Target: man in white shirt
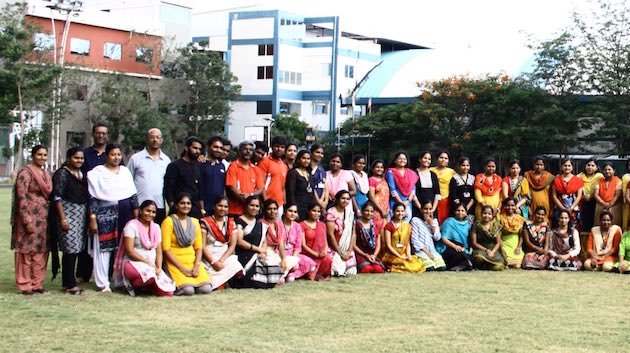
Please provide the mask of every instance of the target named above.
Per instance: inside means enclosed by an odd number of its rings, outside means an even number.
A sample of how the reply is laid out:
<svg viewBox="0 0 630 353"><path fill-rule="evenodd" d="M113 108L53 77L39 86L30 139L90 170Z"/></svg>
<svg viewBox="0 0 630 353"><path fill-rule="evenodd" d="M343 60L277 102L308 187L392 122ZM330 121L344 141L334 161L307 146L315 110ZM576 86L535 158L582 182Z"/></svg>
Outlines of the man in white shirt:
<svg viewBox="0 0 630 353"><path fill-rule="evenodd" d="M147 147L141 151L134 154L130 159L128 164L128 168L131 172L137 189L138 202L141 203L147 200L151 200L155 202L157 206L157 212L155 222L159 224L163 221L166 215L163 193L164 177L167 167L171 161L169 157L161 151L161 146L163 142L163 137L161 131L156 128L148 130L147 137Z"/></svg>

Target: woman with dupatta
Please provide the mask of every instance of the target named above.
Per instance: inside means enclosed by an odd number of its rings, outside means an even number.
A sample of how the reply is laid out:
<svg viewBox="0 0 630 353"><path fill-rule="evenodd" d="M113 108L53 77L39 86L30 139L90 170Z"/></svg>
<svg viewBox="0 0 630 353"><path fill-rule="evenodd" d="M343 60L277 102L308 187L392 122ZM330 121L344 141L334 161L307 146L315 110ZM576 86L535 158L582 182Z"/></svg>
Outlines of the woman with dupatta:
<svg viewBox="0 0 630 353"><path fill-rule="evenodd" d="M494 218L492 206L487 205L482 208L482 219L475 222L472 227L471 236L471 244L473 249L472 256L472 261L476 269L485 270L500 271L505 269L504 259L501 251L502 237L502 227L498 220Z"/></svg>
<svg viewBox="0 0 630 353"><path fill-rule="evenodd" d="M582 229L591 229L594 225L594 219L596 202L594 197L595 187L603 176L603 174L599 172L596 159L590 157L585 164L584 171L577 175L582 179L584 184L582 202L580 206L582 213Z"/></svg>
<svg viewBox="0 0 630 353"><path fill-rule="evenodd" d="M53 187L51 178L44 169L47 159L48 149L40 144L31 149L32 163L25 166L18 172L13 191L13 201L11 217L12 232L11 247L15 252L15 277L17 286L23 295L29 295L47 292L43 287L48 261L47 230L47 217L49 209L49 196Z"/></svg>
<svg viewBox="0 0 630 353"><path fill-rule="evenodd" d="M337 193L341 191L348 191L352 198L356 193L356 189L352 174L349 170L343 169L343 156L339 153L333 153L330 158L329 163L329 169L326 173L326 189L329 194L328 208L332 208L335 204L335 200L334 198ZM351 202L347 207L348 207L351 212L354 209Z"/></svg>
<svg viewBox="0 0 630 353"><path fill-rule="evenodd" d="M535 210L540 206L544 207L547 215L550 215L551 210L550 203L550 186L554 179L554 175L545 170L544 159L541 157L536 157L534 161L534 169L531 171L527 171L524 175L529 184L531 196L531 202L530 209Z"/></svg>
<svg viewBox="0 0 630 353"><path fill-rule="evenodd" d="M552 230L549 237L550 247L549 253L550 257L548 269L558 271L576 271L582 269L582 263L579 257L581 250L579 232L570 226L570 214L565 210L559 212L558 221L558 227Z"/></svg>
<svg viewBox="0 0 630 353"><path fill-rule="evenodd" d="M356 192L352 199L353 209L357 218L361 218L361 210L363 206L368 199L369 185L369 179L367 174L364 170L366 165L366 161L365 156L361 154L356 154L353 159L352 170L350 170L353 180L355 187Z"/></svg>
<svg viewBox="0 0 630 353"><path fill-rule="evenodd" d="M161 224L162 236L162 246L163 254L166 260L166 267L177 287L175 295L209 294L212 290L209 277L205 267L201 265L203 242L200 224L198 220L189 216L192 206L191 195L182 192L176 195L174 206L176 212L167 217Z"/></svg>
<svg viewBox="0 0 630 353"><path fill-rule="evenodd" d="M451 205L450 208L452 214L458 205L463 204L467 210L469 222L473 223L475 218L475 207L474 209L475 201L474 193L475 183L475 176L469 173L470 169L470 159L467 157L461 157L458 162L459 172L453 176L450 182L449 191Z"/></svg>
<svg viewBox="0 0 630 353"><path fill-rule="evenodd" d="M334 197L335 201L334 206L329 209L326 215L327 232L329 245L333 253L332 274L336 276L349 276L357 274L356 261L354 250L356 239L356 235L354 229L354 214L351 208L347 209L351 198L349 191L341 190Z"/></svg>
<svg viewBox="0 0 630 353"><path fill-rule="evenodd" d="M369 186L368 198L374 205L375 211L373 216L373 220L375 225L375 232L380 235L386 222L387 222L389 214L389 205L390 191L385 176L385 166L384 161L377 159L372 163L371 170L372 175L369 179Z"/></svg>
<svg viewBox="0 0 630 353"><path fill-rule="evenodd" d="M422 219L414 216L411 221L412 232L411 235L412 251L421 259L425 266L426 271L441 271L446 270L446 265L442 257L435 247L435 243L441 239L441 233L437 218L435 218L432 210L433 206L431 202L426 202L422 207Z"/></svg>
<svg viewBox="0 0 630 353"><path fill-rule="evenodd" d="M385 227L384 234L385 244L382 255L382 260L389 272L406 273L420 273L425 271L425 266L421 259L417 256L412 254L411 237L411 225L404 220L405 216L405 206L401 203L396 203L393 208L394 215L392 219Z"/></svg>
<svg viewBox="0 0 630 353"><path fill-rule="evenodd" d="M319 220L321 217L321 205L313 203L308 206L308 217L300 223L303 233L302 249L305 255L310 257L315 263L316 267L314 271L310 272L306 277L310 280L329 280L331 275L332 257L328 247L326 224Z"/></svg>
<svg viewBox="0 0 630 353"><path fill-rule="evenodd" d="M415 185L418 180L418 174L414 171L407 167L408 161L408 157L405 152L399 151L394 156L393 167L388 169L385 175L385 178L388 184L391 196L390 201L390 211L391 211L394 203L402 203L406 209L406 220L410 220L412 215L412 203L416 196L415 193Z"/></svg>
<svg viewBox="0 0 630 353"><path fill-rule="evenodd" d="M284 248L287 255L298 259L297 265L294 266L292 272L288 273L287 280L290 282L296 279L311 275L311 273L315 271L317 267L314 260L302 253L302 244L304 237L303 230L299 223L295 222L298 217L298 210L297 205L289 203L284 204L284 211L281 218L283 227Z"/></svg>
<svg viewBox="0 0 630 353"><path fill-rule="evenodd" d="M619 251L619 246L622 235L621 227L613 224L613 217L610 212L604 211L600 215L600 226L593 227L588 237L587 246L588 257L584 263L584 270L600 270L606 272L612 271L617 260Z"/></svg>
<svg viewBox="0 0 630 353"><path fill-rule="evenodd" d="M501 249L508 267L516 268L520 268L523 260L524 254L522 250L523 234L523 229L525 225L525 218L522 216L516 213L516 203L514 199L508 198L503 201L503 212L500 217L500 222L502 226L502 230Z"/></svg>
<svg viewBox="0 0 630 353"><path fill-rule="evenodd" d="M595 221L595 225L600 225L599 221L601 212L606 211L610 212L613 217L613 222L618 225L621 225L622 219L622 214L621 216L623 199L622 190L622 180L615 175L615 171L612 163L608 162L604 164L603 171L604 176L595 187L594 196L596 203L594 219Z"/></svg>
<svg viewBox="0 0 630 353"><path fill-rule="evenodd" d="M554 204L554 209L553 226L557 221L557 216L561 210L565 210L569 212L571 216L572 227L579 231L581 228L581 214L579 206L582 198L584 183L580 177L576 176L572 173L573 169L573 165L571 160L567 159L562 162L562 170L561 174L556 176L552 184L552 200Z"/></svg>
<svg viewBox="0 0 630 353"><path fill-rule="evenodd" d="M447 151L443 151L438 154L438 162L436 166L430 168L430 170L436 174L439 185L440 193L440 199L437 206L437 218L439 223L443 223L446 218L450 216L450 199L449 201L450 191L449 186L452 178L456 173L454 169L448 167L450 159L450 157Z"/></svg>
<svg viewBox="0 0 630 353"><path fill-rule="evenodd" d="M236 244L240 236L239 231L233 219L227 216L229 207L228 200L225 196L221 196L215 202L213 209L213 214L205 217L200 220L201 231L204 242L202 261L211 279L211 287L215 290L225 285L232 277L244 274L243 268L235 254Z"/></svg>
<svg viewBox="0 0 630 353"><path fill-rule="evenodd" d="M295 269L299 262L299 258L288 254L285 249L286 235L285 229L282 221L278 219L278 205L276 201L272 199L268 199L263 202L263 218L259 220L263 225L267 225L266 241L267 249L267 258L275 258L279 262L283 272L283 275L278 284L284 284L286 278L289 272Z"/></svg>
<svg viewBox="0 0 630 353"><path fill-rule="evenodd" d="M502 195L503 199L512 198L516 199L516 204L517 212L525 218L529 218L529 205L531 202L531 198L529 188L529 184L526 178L520 174L522 168L519 160L512 160L509 165L509 175L503 178L502 187Z"/></svg>
<svg viewBox="0 0 630 353"><path fill-rule="evenodd" d="M385 273L385 268L378 256L381 249L381 234L377 233L375 223L372 216L376 213L374 205L370 200L363 204L361 218L355 222L356 232L356 243L354 249L357 260L357 265L359 273Z"/></svg>
<svg viewBox="0 0 630 353"><path fill-rule="evenodd" d="M139 206L139 217L128 222L123 231L123 236L119 245L114 266L115 276L120 284L124 286L130 295L135 296L136 289L145 288L155 295L160 296L172 296L176 288L175 284L162 269L163 259L161 230L159 225L153 222L158 208L153 200L146 200Z"/></svg>
<svg viewBox="0 0 630 353"><path fill-rule="evenodd" d="M455 208L454 212L455 216L447 218L442 225L441 232L441 239L436 246L437 251L442 255L448 269L452 271L461 271L472 270L472 265L470 252L470 248L468 242L471 225L467 218L467 209L461 204Z"/></svg>
<svg viewBox="0 0 630 353"><path fill-rule="evenodd" d="M245 275L239 278L233 277L229 282L230 287L237 288L259 288L266 289L275 287L282 278L284 272L280 265L279 257L267 255L270 253L267 244L268 225L258 222L256 218L260 211L260 199L256 196L249 196L245 201L245 214L235 219L236 226L238 227L241 234L237 242L236 254L245 271Z"/></svg>
<svg viewBox="0 0 630 353"><path fill-rule="evenodd" d="M526 224L526 231L523 235L523 240L525 251L525 255L523 259L522 266L523 269L537 269L539 270L547 268L549 257L549 233L551 229L546 221L547 217L544 206L538 206L538 208L534 210L534 221L528 221Z"/></svg>
<svg viewBox="0 0 630 353"><path fill-rule="evenodd" d="M492 158L487 158L484 163L484 172L478 174L475 178L475 189L474 193L477 204L475 212L475 219L481 219L481 210L483 206L488 205L494 209L495 216L500 213L501 195L501 190L502 178L495 173L496 169L496 161Z"/></svg>

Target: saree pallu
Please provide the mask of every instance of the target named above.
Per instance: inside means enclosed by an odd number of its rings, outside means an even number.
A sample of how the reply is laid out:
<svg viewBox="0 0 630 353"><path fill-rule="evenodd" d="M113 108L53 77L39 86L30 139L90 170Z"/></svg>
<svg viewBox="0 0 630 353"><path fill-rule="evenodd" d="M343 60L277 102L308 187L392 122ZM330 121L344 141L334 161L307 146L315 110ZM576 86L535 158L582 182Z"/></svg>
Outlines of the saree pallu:
<svg viewBox="0 0 630 353"><path fill-rule="evenodd" d="M332 274L336 276L349 276L357 274L357 264L355 254L351 247L351 243L354 224L354 212L346 208L343 215L343 218L339 217L334 209L329 210L326 216L327 222L333 222L335 227L335 237L338 243L339 250L343 253L350 251L352 256L349 259L344 261L338 253L331 251L332 257Z"/></svg>
<svg viewBox="0 0 630 353"><path fill-rule="evenodd" d="M533 211L529 218L533 218L535 211L538 206L542 206L546 209L547 220L549 216L551 208L550 203L550 186L556 176L544 170L540 175L536 175L531 171L527 171L524 175L528 182L530 187L531 201L530 209Z"/></svg>
<svg viewBox="0 0 630 353"><path fill-rule="evenodd" d="M533 222L527 222L526 226L528 230L527 234L522 235L529 237L529 241L534 245L540 248L544 249L546 244L547 234L549 230L549 226L544 222L536 226ZM523 259L521 267L525 269L546 269L548 265L549 257L547 254L538 253L532 249L527 249Z"/></svg>
<svg viewBox="0 0 630 353"><path fill-rule="evenodd" d="M239 261L245 271L245 275L239 278L233 277L229 280L230 287L237 288L273 288L283 276L283 272L275 256L267 256L264 260L259 258L258 253L250 250L237 247L235 251ZM255 221L249 224L238 217L234 222L243 229L243 240L260 247L264 242L268 226L259 222ZM274 254L269 248L267 255Z"/></svg>
<svg viewBox="0 0 630 353"><path fill-rule="evenodd" d="M565 182L561 176L556 176L551 186L556 190L556 194L564 208L571 208L578 195L578 191L582 189L584 185L582 179L576 176L572 177L569 182ZM573 228L580 230L582 229L581 218L581 213L579 207L576 209L571 209L570 216L570 220ZM560 211L554 206L553 221L553 226L557 226L557 221Z"/></svg>
<svg viewBox="0 0 630 353"><path fill-rule="evenodd" d="M326 230L326 225L322 222L318 221L316 224L315 229L310 228L306 223L302 222L301 225L304 232L305 242L308 247L316 253L320 253L328 248ZM316 280L329 278L331 275L332 257L329 251L323 258L315 257L309 257L315 262L315 269L307 274L306 278L310 280Z"/></svg>
<svg viewBox="0 0 630 353"><path fill-rule="evenodd" d="M517 203L526 198L526 202L519 208L521 215L525 218L529 218L529 205L531 202L531 198L529 188L529 184L527 180L524 176L520 176L515 180L509 176L505 176L503 180L508 186L508 197L511 197L515 199Z"/></svg>
<svg viewBox="0 0 630 353"><path fill-rule="evenodd" d="M614 175L608 186L606 184L606 180L603 178L599 180L595 192L598 192L600 197L604 202L611 202L617 190L621 188L622 180ZM615 204L611 206L608 210L613 216L613 224L620 226L622 226L622 211L624 202L623 193L622 195ZM600 203L596 203L594 219L594 226L600 226L600 215L604 208Z"/></svg>
<svg viewBox="0 0 630 353"><path fill-rule="evenodd" d="M502 240L501 249L504 255L506 263L509 266L520 267L524 256L522 249L518 245L522 229L525 224L525 218L516 214L509 216L502 214L500 218L501 224L503 228L502 231ZM518 248L519 252L515 252Z"/></svg>
<svg viewBox="0 0 630 353"><path fill-rule="evenodd" d="M495 252L494 256L490 257L485 250L473 249L472 256L472 261L475 267L475 268L485 270L501 270L505 269L504 260L500 250ZM496 244L496 237L501 237L502 227L498 221L492 221L490 229L486 230L478 221L473 225L477 239L477 243L488 249L493 249Z"/></svg>

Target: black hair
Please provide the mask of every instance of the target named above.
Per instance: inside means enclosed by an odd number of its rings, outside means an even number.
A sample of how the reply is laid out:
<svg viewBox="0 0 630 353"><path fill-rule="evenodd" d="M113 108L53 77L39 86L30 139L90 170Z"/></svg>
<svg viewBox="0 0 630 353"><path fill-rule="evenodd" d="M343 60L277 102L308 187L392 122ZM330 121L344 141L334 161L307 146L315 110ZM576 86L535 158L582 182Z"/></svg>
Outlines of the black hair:
<svg viewBox="0 0 630 353"><path fill-rule="evenodd" d="M376 207L375 208L375 203L370 200L366 201L362 206L361 209L362 213L366 208L366 207L370 206L375 209Z"/></svg>
<svg viewBox="0 0 630 353"><path fill-rule="evenodd" d="M192 144L196 142L200 144L202 149L204 148L204 144L200 138L196 136L191 136L187 138L185 143L185 147L189 147L193 145Z"/></svg>
<svg viewBox="0 0 630 353"><path fill-rule="evenodd" d="M323 149L322 150L324 149L323 145L319 144L313 144L310 148L310 152L313 153L315 153L313 152L319 149Z"/></svg>
<svg viewBox="0 0 630 353"><path fill-rule="evenodd" d="M362 154L358 154L353 157L353 165L359 161L359 160L364 159L365 159L365 156Z"/></svg>
<svg viewBox="0 0 630 353"><path fill-rule="evenodd" d="M211 136L207 141L207 146L211 146L214 142L219 141L223 144L223 138L219 136L215 135L216 136Z"/></svg>
<svg viewBox="0 0 630 353"><path fill-rule="evenodd" d="M149 206L154 206L157 210L157 205L153 200L147 199L140 204L139 209L144 209Z"/></svg>
<svg viewBox="0 0 630 353"><path fill-rule="evenodd" d="M276 136L272 138L271 142L271 146L276 145L280 145L286 147L288 143L288 141L286 137L284 136Z"/></svg>
<svg viewBox="0 0 630 353"><path fill-rule="evenodd" d="M82 148L78 146L74 146L74 147L69 148L66 153L66 160L68 160L73 156L79 152L83 152L83 150Z"/></svg>
<svg viewBox="0 0 630 353"><path fill-rule="evenodd" d="M102 123L95 123L97 124L93 125L92 130L92 134L94 134L97 128L102 127L104 127L109 130L108 126L106 124Z"/></svg>
<svg viewBox="0 0 630 353"><path fill-rule="evenodd" d="M106 145L105 152L106 157L112 150L117 149L121 150L121 146L118 144L113 143L109 143Z"/></svg>
<svg viewBox="0 0 630 353"><path fill-rule="evenodd" d="M48 148L46 146L39 144L37 145L35 145L31 150L31 157L34 157L37 152L41 149L45 149L48 153Z"/></svg>

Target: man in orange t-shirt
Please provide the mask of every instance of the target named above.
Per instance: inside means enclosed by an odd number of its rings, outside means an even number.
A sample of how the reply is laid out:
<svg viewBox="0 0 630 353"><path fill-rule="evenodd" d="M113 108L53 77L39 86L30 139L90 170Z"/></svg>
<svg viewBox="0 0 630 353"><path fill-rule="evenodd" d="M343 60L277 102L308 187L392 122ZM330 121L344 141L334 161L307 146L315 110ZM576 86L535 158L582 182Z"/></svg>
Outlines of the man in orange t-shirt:
<svg viewBox="0 0 630 353"><path fill-rule="evenodd" d="M261 159L257 165L266 181L265 184L266 190L263 194L264 200L272 199L278 203L278 215L282 216L282 210L285 200L285 188L286 176L288 172L288 166L284 163L283 158L288 140L283 136L276 136L271 140L272 152L268 155Z"/></svg>
<svg viewBox="0 0 630 353"><path fill-rule="evenodd" d="M232 162L227 170L226 181L226 189L229 199L229 208L228 212L230 216L241 216L244 212L244 202L247 197L252 196L261 196L264 191L264 179L262 174L258 168L250 162L254 151L254 143L251 141L244 141L239 144L238 153L238 159Z"/></svg>

